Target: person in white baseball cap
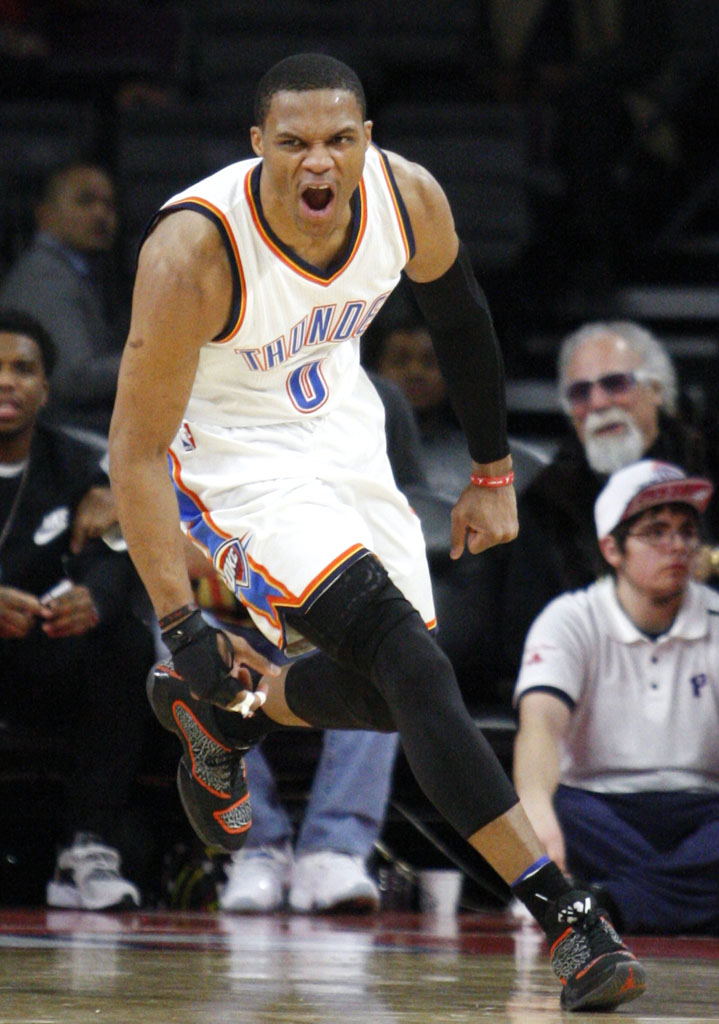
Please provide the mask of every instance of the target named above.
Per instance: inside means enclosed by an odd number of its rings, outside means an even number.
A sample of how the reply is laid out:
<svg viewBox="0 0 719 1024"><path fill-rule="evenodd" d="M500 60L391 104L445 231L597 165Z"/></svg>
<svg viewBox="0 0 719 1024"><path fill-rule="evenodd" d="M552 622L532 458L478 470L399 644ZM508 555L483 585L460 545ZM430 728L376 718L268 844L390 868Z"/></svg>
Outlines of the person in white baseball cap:
<svg viewBox="0 0 719 1024"><path fill-rule="evenodd" d="M613 473L595 502L595 521L600 548L611 574L585 588L560 595L535 619L528 636L514 694L520 717L514 757L514 784L533 825L553 859L579 883L593 889L620 929L630 932L719 932L719 594L692 577L692 562L700 545L700 518L712 496L712 483L665 462L643 460Z"/></svg>
<svg viewBox="0 0 719 1024"><path fill-rule="evenodd" d="M614 530L618 525L648 508L667 503L678 503L691 505L700 514L706 510L713 491L713 484L705 478L689 476L679 467L666 462L654 460L642 460L625 467L612 474L596 501L594 514L597 536L600 541Z"/></svg>

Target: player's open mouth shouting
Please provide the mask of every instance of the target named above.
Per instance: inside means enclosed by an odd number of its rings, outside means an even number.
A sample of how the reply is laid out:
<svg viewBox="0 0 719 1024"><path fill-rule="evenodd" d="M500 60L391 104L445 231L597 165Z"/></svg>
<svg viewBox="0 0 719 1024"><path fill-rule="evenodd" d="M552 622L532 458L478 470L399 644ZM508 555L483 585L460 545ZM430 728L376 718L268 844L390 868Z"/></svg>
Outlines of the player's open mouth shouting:
<svg viewBox="0 0 719 1024"><path fill-rule="evenodd" d="M335 195L335 187L328 183L306 184L301 190L301 201L305 215L314 218L326 216L334 203Z"/></svg>

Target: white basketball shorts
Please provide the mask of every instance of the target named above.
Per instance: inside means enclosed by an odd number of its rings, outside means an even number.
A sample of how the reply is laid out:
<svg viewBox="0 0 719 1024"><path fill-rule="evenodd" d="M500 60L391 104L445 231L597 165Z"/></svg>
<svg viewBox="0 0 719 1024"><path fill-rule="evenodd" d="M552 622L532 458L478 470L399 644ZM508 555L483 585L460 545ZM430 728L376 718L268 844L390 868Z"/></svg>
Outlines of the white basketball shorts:
<svg viewBox="0 0 719 1024"><path fill-rule="evenodd" d="M430 579L420 522L395 483L386 453L384 407L369 381L361 373L351 398L343 407L322 416L270 426L231 428L185 421L170 449L171 471L177 492L183 529L211 560L264 635L289 656L299 637L283 624L282 610L288 608L301 612L309 607L351 562L373 551L393 581L432 629L436 624Z"/></svg>

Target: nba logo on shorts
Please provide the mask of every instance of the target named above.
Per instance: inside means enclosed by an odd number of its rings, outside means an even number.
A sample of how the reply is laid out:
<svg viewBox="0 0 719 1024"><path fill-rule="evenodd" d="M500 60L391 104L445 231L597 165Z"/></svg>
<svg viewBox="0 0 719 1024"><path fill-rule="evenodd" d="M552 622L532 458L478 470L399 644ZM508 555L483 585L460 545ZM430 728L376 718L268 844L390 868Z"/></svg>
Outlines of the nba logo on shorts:
<svg viewBox="0 0 719 1024"><path fill-rule="evenodd" d="M193 437L188 423L183 420L179 433L179 439L184 451L187 452L195 450L196 444Z"/></svg>

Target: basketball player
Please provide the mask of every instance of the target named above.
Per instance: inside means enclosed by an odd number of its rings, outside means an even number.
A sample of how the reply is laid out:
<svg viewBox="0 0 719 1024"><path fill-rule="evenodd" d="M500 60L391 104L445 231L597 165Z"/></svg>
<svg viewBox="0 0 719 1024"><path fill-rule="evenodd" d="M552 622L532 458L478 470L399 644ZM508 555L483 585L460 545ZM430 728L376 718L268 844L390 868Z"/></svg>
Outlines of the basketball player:
<svg viewBox="0 0 719 1024"><path fill-rule="evenodd" d="M296 55L269 69L258 87L251 143L257 157L228 167L171 199L154 219L140 253L131 326L123 359L111 434L112 475L124 536L155 607L175 668L152 674L147 686L155 713L180 739L184 750L177 781L186 811L198 833L230 850L241 846L250 818L241 753L273 723L398 731L413 771L428 797L509 884L546 931L567 1008L612 1007L643 992L645 974L588 893L572 891L560 869L547 858L503 770L463 704L450 663L433 640L434 612L421 528L393 480L387 463L381 405L359 364L359 339L405 270L427 322L473 458L473 474L452 513L452 557L478 552L516 536L517 520L505 419L502 367L489 310L456 232L445 193L424 169L373 147L362 87L352 69L324 55ZM178 521L182 526L242 600L265 638L289 658L314 645L323 653L294 662L284 676L243 639L213 630L193 606ZM250 669L266 673L259 695L251 692Z"/></svg>

